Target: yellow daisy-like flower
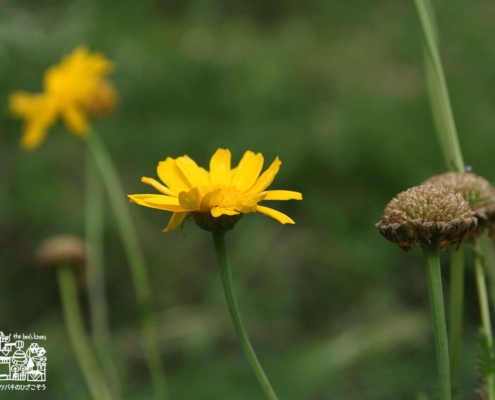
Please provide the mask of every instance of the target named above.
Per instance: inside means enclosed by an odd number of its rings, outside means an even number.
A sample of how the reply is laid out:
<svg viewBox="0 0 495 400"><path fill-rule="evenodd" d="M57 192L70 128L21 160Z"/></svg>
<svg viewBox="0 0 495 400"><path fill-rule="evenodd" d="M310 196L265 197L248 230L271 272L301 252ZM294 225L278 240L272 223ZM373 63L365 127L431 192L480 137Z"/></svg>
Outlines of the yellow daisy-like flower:
<svg viewBox="0 0 495 400"><path fill-rule="evenodd" d="M285 214L270 208L257 204L264 200L302 200L302 195L298 192L281 190L265 190L273 181L279 170L281 162L277 157L266 171L260 175L263 165L264 159L261 153L256 154L247 150L236 168L231 169L231 154L229 150L219 148L210 160L210 172L200 167L188 156L184 156L174 159L170 157L158 164L157 173L164 185L152 178L142 177L142 182L152 186L163 194L143 194L129 195L131 201L143 206L174 212L164 232L168 232L176 228L183 222L187 215L191 213L200 227L210 231L225 231L231 229L243 214L254 212L260 212L277 220L283 224L295 222Z"/></svg>
<svg viewBox="0 0 495 400"><path fill-rule="evenodd" d="M112 110L117 100L117 93L115 89L105 78L113 69L113 64L100 53L90 53L86 47L78 47L73 53L63 58L61 62L46 71L44 77L44 93L36 94L20 91L14 92L10 98L10 108L15 115L25 120L25 128L21 141L21 145L24 149L29 150L36 148L44 139L49 128L61 117L69 129L78 136L83 137L89 128L88 116L102 115Z"/></svg>

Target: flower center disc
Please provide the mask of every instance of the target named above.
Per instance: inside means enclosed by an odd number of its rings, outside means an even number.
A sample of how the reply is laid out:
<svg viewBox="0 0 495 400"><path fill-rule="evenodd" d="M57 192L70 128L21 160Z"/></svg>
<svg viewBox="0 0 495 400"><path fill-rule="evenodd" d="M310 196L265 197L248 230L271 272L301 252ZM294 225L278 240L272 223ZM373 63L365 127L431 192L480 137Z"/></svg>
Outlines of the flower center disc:
<svg viewBox="0 0 495 400"><path fill-rule="evenodd" d="M206 185L208 186L203 186L199 188L201 195L203 196L210 192L212 192L216 190L221 189L219 202L218 206L225 208L233 208L238 204L242 202L243 196L242 192L230 186L222 185Z"/></svg>

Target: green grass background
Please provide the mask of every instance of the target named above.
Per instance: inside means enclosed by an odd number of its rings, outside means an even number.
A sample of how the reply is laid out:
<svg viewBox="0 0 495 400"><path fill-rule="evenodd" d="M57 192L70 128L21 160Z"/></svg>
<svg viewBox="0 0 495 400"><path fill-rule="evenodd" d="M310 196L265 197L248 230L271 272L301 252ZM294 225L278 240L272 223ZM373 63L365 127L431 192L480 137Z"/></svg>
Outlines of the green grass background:
<svg viewBox="0 0 495 400"><path fill-rule="evenodd" d="M112 78L121 95L119 109L108 119L93 122L113 156L127 193L149 193L140 176L154 176L158 160L187 154L205 167L217 147L230 148L236 163L247 149L263 153L267 165L278 155L284 164L272 188L301 191L304 201L270 203L296 220L295 226L284 226L260 214L248 214L227 237L240 306L252 341L281 400L409 400L424 392L435 398L436 368L424 266L418 248L406 255L383 239L374 226L388 201L399 192L445 170L426 95L419 26L412 1L234 0L112 1L0 0L0 161L0 331L47 335L48 374L45 392L4 392L0 399L90 399L65 333L54 274L36 269L31 255L42 240L58 233L84 233L84 144L61 125L51 130L47 141L33 153L25 154L18 147L22 123L8 115L7 100L12 90L41 91L43 71L81 43L104 52L118 66ZM173 399L228 400L263 399L262 392L237 343L223 297L210 236L190 222L181 230L163 234L170 213L129 205L149 266L164 358ZM441 32L442 54L466 163L493 182L495 139L495 5L491 0L435 1ZM125 384L125 399L153 399L142 351L136 307L128 267L109 205L105 243L110 322L118 367ZM475 337L479 319L471 267L467 276L465 345L460 366L461 399L476 399Z"/></svg>

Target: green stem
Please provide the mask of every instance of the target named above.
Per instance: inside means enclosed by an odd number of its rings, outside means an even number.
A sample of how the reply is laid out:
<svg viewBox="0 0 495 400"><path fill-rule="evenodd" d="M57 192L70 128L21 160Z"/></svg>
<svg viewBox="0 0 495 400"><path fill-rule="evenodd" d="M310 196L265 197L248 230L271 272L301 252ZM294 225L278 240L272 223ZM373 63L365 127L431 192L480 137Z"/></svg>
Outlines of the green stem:
<svg viewBox="0 0 495 400"><path fill-rule="evenodd" d="M105 292L103 242L104 220L104 189L100 178L90 154L86 151L86 242L88 246L88 251L86 267L88 296L91 320L91 328L93 339L98 357L107 374L115 398L121 398L120 382L117 369L112 356L112 343L108 323L107 301Z"/></svg>
<svg viewBox="0 0 495 400"><path fill-rule="evenodd" d="M95 131L90 131L87 140L88 149L98 168L106 187L110 203L115 214L123 245L128 258L140 313L144 349L155 392L156 398L163 400L168 399L168 392L166 384L164 370L161 359L161 353L158 338L158 332L151 302L151 292L150 283L144 259L128 208L128 204L115 167L108 152Z"/></svg>
<svg viewBox="0 0 495 400"><path fill-rule="evenodd" d="M65 320L69 336L78 361L92 397L96 400L111 400L112 396L101 374L100 368L94 354L88 337L85 331L77 295L77 283L74 270L69 266L61 266L57 268L58 279Z"/></svg>
<svg viewBox="0 0 495 400"><path fill-rule="evenodd" d="M454 383L458 364L459 356L462 340L463 313L464 303L464 272L465 268L464 263L464 253L462 248L452 254L451 265L451 281L450 285L451 289L450 294L450 362L451 382Z"/></svg>
<svg viewBox="0 0 495 400"><path fill-rule="evenodd" d="M476 281L478 292L478 296L483 330L487 337L488 342L491 347L493 340L491 324L491 320L489 306L484 265L483 264L483 256L480 245L479 240L476 240L474 247L474 260ZM487 378L488 400L495 400L495 377L492 375Z"/></svg>
<svg viewBox="0 0 495 400"><path fill-rule="evenodd" d="M458 172L465 172L465 167L460 147L454 118L443 67L438 47L437 35L432 5L426 0L414 0L420 21L423 35L425 51L427 56L427 69L429 89L432 106L434 110L434 115L439 132L437 132L445 138L440 140L445 155L447 159L447 165ZM439 122L441 118L444 122Z"/></svg>
<svg viewBox="0 0 495 400"><path fill-rule="evenodd" d="M479 239L481 243L480 243L483 253L483 257L485 269L488 276L489 291L490 297L492 303L492 307L495 307L495 249L492 241L487 235L483 235Z"/></svg>
<svg viewBox="0 0 495 400"><path fill-rule="evenodd" d="M438 89L436 74L434 67L424 44L423 45L423 49L426 77L427 83L427 87L433 119L444 158L447 164L448 169L453 168L449 161L451 159L449 150L450 142L450 135L444 114L442 103L442 98ZM439 42L438 29L434 12L431 2L429 0L425 0L425 4L432 27L432 31L435 44L439 49Z"/></svg>
<svg viewBox="0 0 495 400"><path fill-rule="evenodd" d="M213 233L213 237L215 249L218 261L220 267L223 286L227 303L236 332L242 348L267 397L271 400L277 400L277 397L271 385L258 360L247 335L243 326L237 303L235 296L233 285L231 269L225 243L225 233Z"/></svg>
<svg viewBox="0 0 495 400"><path fill-rule="evenodd" d="M441 400L451 400L451 395L450 372L448 343L443 295L439 254L437 245L432 244L423 247L427 271L428 283L430 299L433 328L436 350L438 374Z"/></svg>

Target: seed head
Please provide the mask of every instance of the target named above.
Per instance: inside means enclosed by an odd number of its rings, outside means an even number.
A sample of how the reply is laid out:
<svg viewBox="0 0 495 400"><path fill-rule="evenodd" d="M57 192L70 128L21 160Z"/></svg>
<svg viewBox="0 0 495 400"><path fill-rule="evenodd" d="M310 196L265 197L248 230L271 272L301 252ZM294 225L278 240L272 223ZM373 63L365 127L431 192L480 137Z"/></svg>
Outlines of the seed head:
<svg viewBox="0 0 495 400"><path fill-rule="evenodd" d="M86 258L86 247L83 241L79 238L75 236L65 235L61 235L49 239L43 242L36 251L35 259L40 266L47 268L51 268L66 265L81 267L84 265Z"/></svg>
<svg viewBox="0 0 495 400"><path fill-rule="evenodd" d="M474 211L475 215L478 220L478 227L474 233L479 236L487 227L489 230L489 235L495 234L495 189L492 184L482 177L478 176L473 173L460 173L451 172L435 176L422 183L426 185L440 186L451 189L461 194L465 200L469 202L470 206Z"/></svg>
<svg viewBox="0 0 495 400"><path fill-rule="evenodd" d="M381 221L376 225L385 238L397 244L405 252L409 251L414 244L425 245L435 243L444 251L451 244L457 243L459 247L465 235L470 231L475 229L477 225L477 220L467 201L459 194L450 189L428 185L414 187L404 192L399 193L387 206Z"/></svg>

